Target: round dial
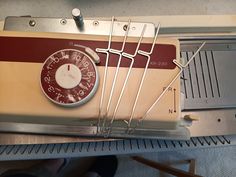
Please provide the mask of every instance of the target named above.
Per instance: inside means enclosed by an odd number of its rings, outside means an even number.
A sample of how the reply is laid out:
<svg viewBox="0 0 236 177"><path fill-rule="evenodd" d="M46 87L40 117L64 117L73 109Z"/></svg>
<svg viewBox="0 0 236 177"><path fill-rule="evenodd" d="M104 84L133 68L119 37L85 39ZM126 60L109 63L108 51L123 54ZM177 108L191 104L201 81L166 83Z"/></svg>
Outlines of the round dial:
<svg viewBox="0 0 236 177"><path fill-rule="evenodd" d="M80 50L70 49L65 49L56 52L47 58L43 66L41 73L41 86L44 93L51 101L55 103L63 106L67 106L80 105L86 103L95 93L97 89L98 83L98 73L95 65L91 58L84 52Z"/></svg>

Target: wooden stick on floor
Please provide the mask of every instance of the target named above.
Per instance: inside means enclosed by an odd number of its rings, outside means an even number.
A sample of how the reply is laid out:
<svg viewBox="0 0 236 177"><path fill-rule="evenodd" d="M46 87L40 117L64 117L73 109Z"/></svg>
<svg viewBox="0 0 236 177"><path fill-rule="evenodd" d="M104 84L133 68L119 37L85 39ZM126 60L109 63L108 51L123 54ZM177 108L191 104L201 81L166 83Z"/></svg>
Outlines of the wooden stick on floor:
<svg viewBox="0 0 236 177"><path fill-rule="evenodd" d="M150 160L146 159L142 157L136 156L132 156L131 158L136 161L143 164L148 166L159 170L178 177L203 177L201 176L197 175L178 169L174 168L170 166L166 165Z"/></svg>

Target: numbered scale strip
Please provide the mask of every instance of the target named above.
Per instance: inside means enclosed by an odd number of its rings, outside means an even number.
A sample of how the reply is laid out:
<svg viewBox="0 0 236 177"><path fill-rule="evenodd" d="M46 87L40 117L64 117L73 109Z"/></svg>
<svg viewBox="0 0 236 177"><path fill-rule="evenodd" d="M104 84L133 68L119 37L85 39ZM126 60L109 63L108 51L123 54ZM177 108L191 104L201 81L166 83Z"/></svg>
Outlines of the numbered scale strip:
<svg viewBox="0 0 236 177"><path fill-rule="evenodd" d="M109 155L132 154L136 153L153 152L160 152L178 150L190 150L196 148L218 147L236 145L236 136L211 136L207 137L194 137L187 141L158 140L142 139L123 140L94 142L74 143L48 144L42 144L20 145L0 145L0 161L13 160L47 159L56 158L81 157L92 156Z"/></svg>

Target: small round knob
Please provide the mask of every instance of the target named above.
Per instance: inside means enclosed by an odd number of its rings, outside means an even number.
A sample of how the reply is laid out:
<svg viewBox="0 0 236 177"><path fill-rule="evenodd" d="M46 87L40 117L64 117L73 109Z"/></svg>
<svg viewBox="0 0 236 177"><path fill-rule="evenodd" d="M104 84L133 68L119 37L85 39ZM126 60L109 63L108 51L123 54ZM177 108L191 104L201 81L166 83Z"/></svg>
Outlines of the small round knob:
<svg viewBox="0 0 236 177"><path fill-rule="evenodd" d="M191 121L195 121L199 120L199 117L197 115L191 114L187 114L189 115L185 115L184 118L186 120Z"/></svg>
<svg viewBox="0 0 236 177"><path fill-rule="evenodd" d="M67 89L71 89L77 86L80 82L82 78L82 74L80 70L76 65L72 64L65 64L61 66L60 66L56 72L55 77L57 84L63 88Z"/></svg>
<svg viewBox="0 0 236 177"><path fill-rule="evenodd" d="M82 14L80 10L81 9L75 8L72 10L72 15L74 20L75 20L76 25L80 28L83 28L84 23Z"/></svg>

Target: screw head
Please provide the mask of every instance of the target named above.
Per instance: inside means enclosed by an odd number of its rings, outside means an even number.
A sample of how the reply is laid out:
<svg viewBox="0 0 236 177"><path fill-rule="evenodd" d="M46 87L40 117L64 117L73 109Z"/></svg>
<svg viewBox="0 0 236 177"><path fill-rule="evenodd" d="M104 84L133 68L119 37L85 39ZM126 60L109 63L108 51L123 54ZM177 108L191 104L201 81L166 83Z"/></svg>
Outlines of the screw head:
<svg viewBox="0 0 236 177"><path fill-rule="evenodd" d="M123 28L124 31L127 31L128 27L128 25L124 25Z"/></svg>
<svg viewBox="0 0 236 177"><path fill-rule="evenodd" d="M93 25L95 26L99 25L99 22L97 21L93 21Z"/></svg>
<svg viewBox="0 0 236 177"><path fill-rule="evenodd" d="M36 21L34 20L30 20L29 23L30 26L33 27L36 25Z"/></svg>
<svg viewBox="0 0 236 177"><path fill-rule="evenodd" d="M61 19L60 23L63 25L65 25L67 22L67 20L65 19Z"/></svg>

